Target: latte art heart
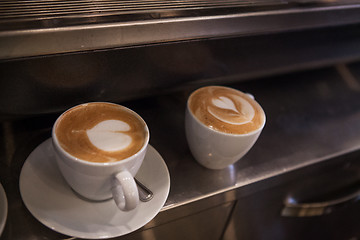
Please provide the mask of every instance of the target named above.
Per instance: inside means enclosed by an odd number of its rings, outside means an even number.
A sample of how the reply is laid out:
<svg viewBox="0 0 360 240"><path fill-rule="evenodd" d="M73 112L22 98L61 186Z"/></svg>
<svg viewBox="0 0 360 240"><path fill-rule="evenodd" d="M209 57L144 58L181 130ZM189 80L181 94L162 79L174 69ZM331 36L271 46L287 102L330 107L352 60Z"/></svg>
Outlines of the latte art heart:
<svg viewBox="0 0 360 240"><path fill-rule="evenodd" d="M130 130L130 126L126 123L120 120L106 120L99 123L92 128L86 131L88 137L91 143L97 148L104 151L109 151L109 152L122 150L126 148L131 144L132 140L131 136L127 135L126 132Z"/></svg>
<svg viewBox="0 0 360 240"><path fill-rule="evenodd" d="M265 115L260 105L252 98L248 95L235 89L221 86L207 86L199 89L193 92L189 98L188 102L188 106L193 115L201 122L208 127L214 130L227 133L236 134L246 134L261 128L265 122Z"/></svg>
<svg viewBox="0 0 360 240"><path fill-rule="evenodd" d="M213 98L212 101L213 105L223 109L227 109L232 110L238 113L240 112L236 109L234 102L230 99L226 97L222 96L221 96L217 98Z"/></svg>
<svg viewBox="0 0 360 240"><path fill-rule="evenodd" d="M91 162L100 162L105 163L118 161L126 159L140 151L149 137L147 127L144 121L137 114L126 108L115 104L107 103L90 103L77 106L65 112L58 120L55 127L55 131L60 145L63 149L71 155L79 159Z"/></svg>
<svg viewBox="0 0 360 240"><path fill-rule="evenodd" d="M234 95L231 95L232 99L224 96L221 96L217 98L213 98L212 101L213 106L208 106L208 110L210 114L211 114L218 119L226 123L236 125L240 125L248 123L252 120L255 114L255 110L254 109L249 102L242 98ZM236 106L234 102L234 101L236 101ZM223 111L225 110L231 110L229 111Z"/></svg>

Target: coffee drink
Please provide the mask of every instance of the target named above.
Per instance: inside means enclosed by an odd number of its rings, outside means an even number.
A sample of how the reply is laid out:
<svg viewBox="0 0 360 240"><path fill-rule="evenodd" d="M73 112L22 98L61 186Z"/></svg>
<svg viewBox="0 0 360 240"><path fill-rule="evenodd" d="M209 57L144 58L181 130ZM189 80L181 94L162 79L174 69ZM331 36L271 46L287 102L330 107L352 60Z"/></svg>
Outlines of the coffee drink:
<svg viewBox="0 0 360 240"><path fill-rule="evenodd" d="M135 154L141 150L144 145L147 138L148 131L145 122L134 112L124 107L115 104L107 103L87 103L71 108L60 116L55 125L55 134L60 146L69 154L79 159L92 162L116 162L127 158Z"/></svg>
<svg viewBox="0 0 360 240"><path fill-rule="evenodd" d="M252 98L249 95L237 90L231 88L219 86L207 86L199 89L192 93L188 101L188 106L193 115L201 122L213 130L231 134L247 134L262 128L265 122L265 115L260 105Z"/></svg>

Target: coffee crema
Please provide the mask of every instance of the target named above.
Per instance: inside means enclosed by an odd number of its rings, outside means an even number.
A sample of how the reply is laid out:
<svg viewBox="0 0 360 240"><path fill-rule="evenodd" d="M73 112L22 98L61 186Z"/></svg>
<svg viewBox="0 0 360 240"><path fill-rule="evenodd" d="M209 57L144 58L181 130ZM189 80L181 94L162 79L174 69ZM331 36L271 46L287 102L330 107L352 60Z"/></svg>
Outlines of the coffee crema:
<svg viewBox="0 0 360 240"><path fill-rule="evenodd" d="M115 104L107 103L87 103L75 107L65 112L57 121L55 128L55 133L59 143L62 148L71 155L79 159L92 162L113 162L125 159L137 153L143 147L148 136L146 124L132 111L124 107Z"/></svg>
<svg viewBox="0 0 360 240"><path fill-rule="evenodd" d="M193 115L201 122L210 128L221 132L233 134L246 134L254 131L262 127L265 121L265 115L260 105L248 95L235 89L219 86L207 86L199 89L193 92L189 98L188 102L188 106Z"/></svg>

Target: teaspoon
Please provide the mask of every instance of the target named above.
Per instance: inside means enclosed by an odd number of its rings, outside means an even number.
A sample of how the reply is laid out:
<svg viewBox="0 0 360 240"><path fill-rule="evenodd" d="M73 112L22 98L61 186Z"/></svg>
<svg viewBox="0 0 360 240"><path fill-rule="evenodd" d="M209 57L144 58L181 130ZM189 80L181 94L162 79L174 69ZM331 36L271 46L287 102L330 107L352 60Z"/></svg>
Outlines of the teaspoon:
<svg viewBox="0 0 360 240"><path fill-rule="evenodd" d="M138 187L139 193L139 197L140 201L145 202L146 202L150 201L153 197L153 195L154 195L152 191L148 189L148 188L135 178L135 181Z"/></svg>

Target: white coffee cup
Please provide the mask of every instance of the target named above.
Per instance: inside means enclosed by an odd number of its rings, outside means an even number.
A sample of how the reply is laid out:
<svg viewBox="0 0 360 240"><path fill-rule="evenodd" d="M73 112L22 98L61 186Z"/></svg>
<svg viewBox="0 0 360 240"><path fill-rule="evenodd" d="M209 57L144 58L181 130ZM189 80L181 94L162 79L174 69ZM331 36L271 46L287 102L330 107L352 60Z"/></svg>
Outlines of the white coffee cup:
<svg viewBox="0 0 360 240"><path fill-rule="evenodd" d="M194 91L188 98L185 117L185 130L188 144L192 154L197 161L198 162L205 167L211 169L222 169L236 162L244 156L252 147L258 138L265 124L265 114L260 105L257 105L260 113L263 117L262 121L257 128L249 132L241 134L237 133L228 133L213 128L205 124L197 118L191 109L190 110L189 102L196 91ZM218 86L209 86L200 89L213 88L220 88L225 90L236 91L244 95L245 94L235 89ZM258 104L250 94L246 94L247 101L253 101L253 103Z"/></svg>
<svg viewBox="0 0 360 240"><path fill-rule="evenodd" d="M145 156L149 140L149 130L144 120L137 114L131 110L119 105L108 103L89 103L76 106L63 113L56 121L53 127L52 134L52 140L55 151L56 160L59 168L66 181L75 192L88 200L99 201L105 200L113 198L117 206L124 211L129 211L136 208L139 202L139 196L137 186L135 182L134 177L138 171L142 163ZM140 149L134 154L120 161L108 162L92 162L74 156L64 149L60 143L56 131L60 119L71 110L87 105L91 106L94 104L107 104L116 106L127 111L138 119L143 125L145 133L144 141ZM84 123L90 119L83 119Z"/></svg>

